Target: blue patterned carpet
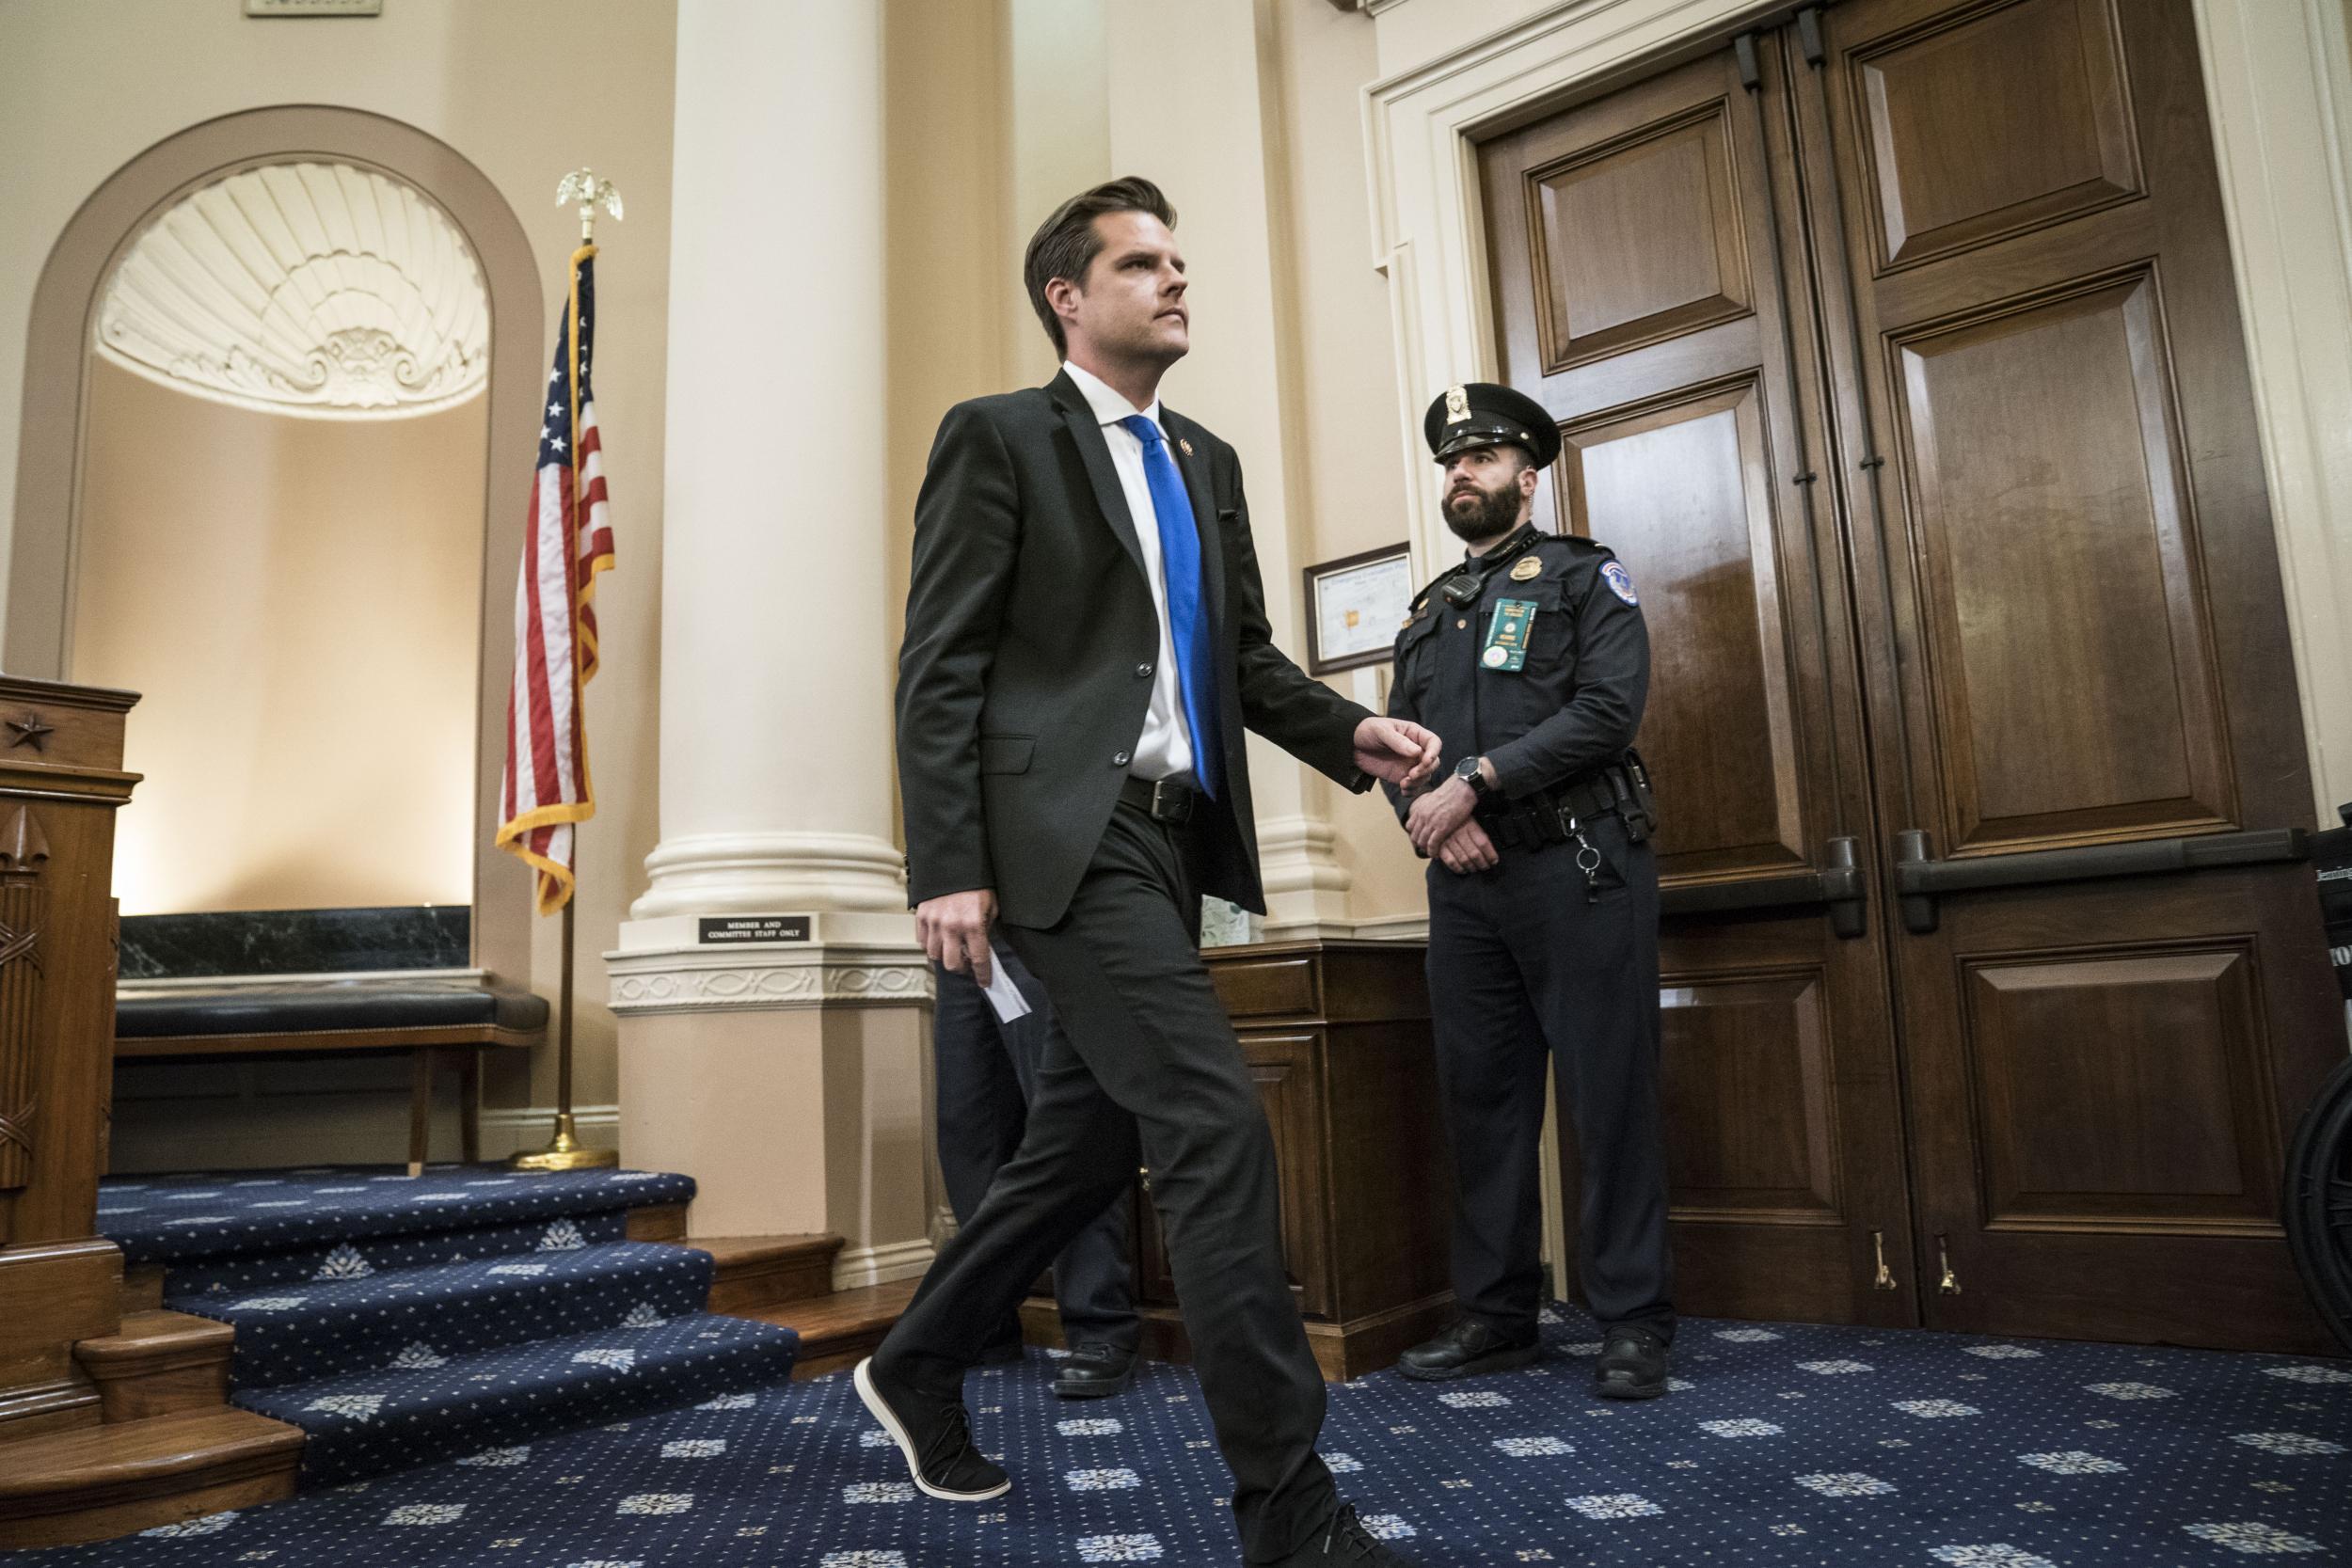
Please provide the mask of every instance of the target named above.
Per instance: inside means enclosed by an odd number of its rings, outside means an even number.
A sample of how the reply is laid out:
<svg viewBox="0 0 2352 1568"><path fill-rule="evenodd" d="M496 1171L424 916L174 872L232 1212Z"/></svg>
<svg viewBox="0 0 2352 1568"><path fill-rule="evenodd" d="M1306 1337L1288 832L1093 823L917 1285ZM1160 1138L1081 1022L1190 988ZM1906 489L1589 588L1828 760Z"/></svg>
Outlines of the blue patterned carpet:
<svg viewBox="0 0 2352 1568"><path fill-rule="evenodd" d="M1457 1385L1415 1385L1386 1373L1333 1389L1324 1452L1377 1529L1431 1567L1530 1563L1796 1568L2191 1568L2272 1557L2312 1562L2352 1560L2352 1372L2342 1362L1844 1328L1690 1322L1677 1346L1677 1391L1649 1404L1602 1404L1585 1392L1595 1332L1588 1318L1563 1308L1548 1326L1549 1358L1528 1371ZM1152 1366L1125 1396L1087 1405L1055 1400L1043 1355L975 1376L969 1386L977 1433L1013 1470L1014 1493L981 1509L922 1501L842 1375L803 1385L749 1385L696 1406L526 1443L103 1545L22 1555L35 1565L497 1564L508 1568L656 1568L783 1564L818 1568L973 1568L1148 1560L1194 1568L1236 1561L1203 1405L1186 1370Z"/></svg>

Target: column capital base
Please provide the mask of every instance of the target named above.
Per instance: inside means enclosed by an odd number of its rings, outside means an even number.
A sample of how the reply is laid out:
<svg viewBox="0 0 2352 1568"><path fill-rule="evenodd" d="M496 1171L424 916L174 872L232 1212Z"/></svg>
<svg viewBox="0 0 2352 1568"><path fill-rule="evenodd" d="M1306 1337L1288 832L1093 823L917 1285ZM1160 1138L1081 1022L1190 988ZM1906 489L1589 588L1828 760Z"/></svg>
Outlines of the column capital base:
<svg viewBox="0 0 2352 1568"><path fill-rule="evenodd" d="M679 915L789 911L871 911L901 914L907 910L903 856L891 842L863 834L771 831L695 834L664 840L644 861L651 885L630 907L632 923Z"/></svg>

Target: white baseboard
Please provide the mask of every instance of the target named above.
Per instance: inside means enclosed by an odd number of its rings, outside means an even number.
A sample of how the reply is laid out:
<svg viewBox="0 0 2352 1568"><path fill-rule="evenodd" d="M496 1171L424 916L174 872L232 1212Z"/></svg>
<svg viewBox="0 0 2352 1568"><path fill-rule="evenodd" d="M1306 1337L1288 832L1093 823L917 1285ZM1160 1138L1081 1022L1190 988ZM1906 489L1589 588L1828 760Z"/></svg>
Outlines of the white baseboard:
<svg viewBox="0 0 2352 1568"><path fill-rule="evenodd" d="M833 1271L833 1289L838 1291L863 1288L916 1278L926 1272L936 1253L929 1238L845 1250L836 1258Z"/></svg>

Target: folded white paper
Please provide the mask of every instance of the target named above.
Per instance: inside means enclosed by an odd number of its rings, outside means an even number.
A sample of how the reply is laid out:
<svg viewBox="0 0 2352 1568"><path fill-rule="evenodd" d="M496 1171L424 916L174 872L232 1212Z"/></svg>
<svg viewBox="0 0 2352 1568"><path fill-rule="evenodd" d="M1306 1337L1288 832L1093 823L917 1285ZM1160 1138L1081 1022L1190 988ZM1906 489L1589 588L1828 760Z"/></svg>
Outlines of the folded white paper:
<svg viewBox="0 0 2352 1568"><path fill-rule="evenodd" d="M1025 998L1013 981L1001 952L991 943L992 976L985 992L999 1022L1007 1024L1029 1014L1031 1009Z"/></svg>

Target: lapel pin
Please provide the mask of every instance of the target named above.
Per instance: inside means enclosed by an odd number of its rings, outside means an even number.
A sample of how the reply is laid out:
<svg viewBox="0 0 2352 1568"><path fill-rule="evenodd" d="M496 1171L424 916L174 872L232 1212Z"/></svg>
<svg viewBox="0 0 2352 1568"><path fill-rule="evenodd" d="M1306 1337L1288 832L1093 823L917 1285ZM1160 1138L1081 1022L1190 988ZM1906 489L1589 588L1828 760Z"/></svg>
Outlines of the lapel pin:
<svg viewBox="0 0 2352 1568"><path fill-rule="evenodd" d="M1180 451L1187 457L1194 456L1194 449L1188 439L1180 437L1178 444Z"/></svg>

